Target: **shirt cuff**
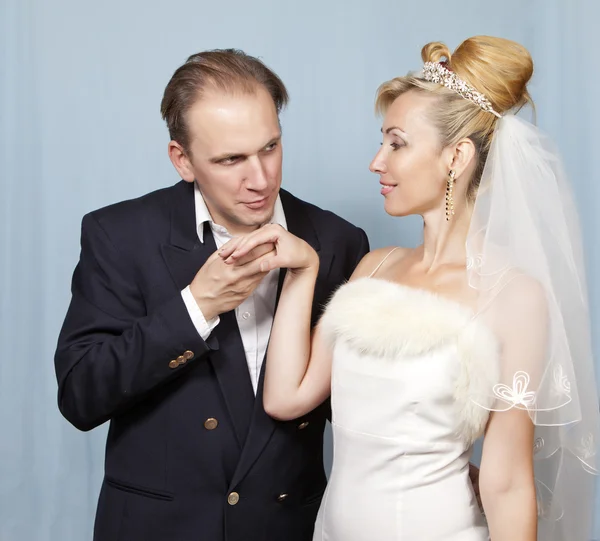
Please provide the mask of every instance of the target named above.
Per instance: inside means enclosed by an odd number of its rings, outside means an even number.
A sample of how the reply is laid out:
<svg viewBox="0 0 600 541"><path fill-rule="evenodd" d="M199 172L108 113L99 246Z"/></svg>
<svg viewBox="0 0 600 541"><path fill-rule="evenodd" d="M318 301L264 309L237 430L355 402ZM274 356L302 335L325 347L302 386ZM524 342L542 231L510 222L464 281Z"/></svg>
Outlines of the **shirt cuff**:
<svg viewBox="0 0 600 541"><path fill-rule="evenodd" d="M190 285L181 291L181 295L190 317L197 331L203 340L206 341L215 327L217 326L220 321L218 316L208 321L206 320L193 295L191 292Z"/></svg>

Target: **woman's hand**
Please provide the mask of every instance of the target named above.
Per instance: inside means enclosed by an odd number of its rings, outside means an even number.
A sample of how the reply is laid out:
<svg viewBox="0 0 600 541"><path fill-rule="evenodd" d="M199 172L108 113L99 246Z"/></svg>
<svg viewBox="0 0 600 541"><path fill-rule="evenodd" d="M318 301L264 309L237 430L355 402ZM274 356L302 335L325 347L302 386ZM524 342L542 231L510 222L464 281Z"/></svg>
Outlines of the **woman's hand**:
<svg viewBox="0 0 600 541"><path fill-rule="evenodd" d="M276 268L286 268L298 273L310 269L318 270L319 260L318 255L308 243L290 233L279 225L269 224L247 235L232 239L219 250L219 254L226 264L238 264L246 255L259 246L271 243L275 248L271 256L264 257L260 265L261 272L266 272Z"/></svg>

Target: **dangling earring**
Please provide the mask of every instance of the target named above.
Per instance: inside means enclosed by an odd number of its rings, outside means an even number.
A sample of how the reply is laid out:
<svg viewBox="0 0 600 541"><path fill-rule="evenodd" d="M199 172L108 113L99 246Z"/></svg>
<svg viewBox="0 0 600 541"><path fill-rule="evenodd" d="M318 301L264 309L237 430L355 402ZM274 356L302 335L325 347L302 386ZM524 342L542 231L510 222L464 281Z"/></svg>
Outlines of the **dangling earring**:
<svg viewBox="0 0 600 541"><path fill-rule="evenodd" d="M453 189L455 181L455 171L450 169L447 181L446 198L446 220L449 221L451 216L455 214L454 210Z"/></svg>

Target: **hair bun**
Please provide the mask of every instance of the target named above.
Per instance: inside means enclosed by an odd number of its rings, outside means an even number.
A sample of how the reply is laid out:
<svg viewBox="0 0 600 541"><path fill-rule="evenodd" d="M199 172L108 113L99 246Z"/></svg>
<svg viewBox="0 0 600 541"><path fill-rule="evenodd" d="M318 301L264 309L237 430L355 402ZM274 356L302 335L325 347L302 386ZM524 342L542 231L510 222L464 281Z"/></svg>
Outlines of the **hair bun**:
<svg viewBox="0 0 600 541"><path fill-rule="evenodd" d="M423 62L439 62L441 58L446 58L449 64L451 61L451 55L450 51L447 46L443 43L439 42L431 42L422 47L421 55Z"/></svg>
<svg viewBox="0 0 600 541"><path fill-rule="evenodd" d="M460 77L473 86L487 97L497 111L501 113L533 102L526 87L533 75L533 62L530 54L526 48L516 42L502 38L486 36L476 36L466 40L457 47L452 58L452 69Z"/></svg>

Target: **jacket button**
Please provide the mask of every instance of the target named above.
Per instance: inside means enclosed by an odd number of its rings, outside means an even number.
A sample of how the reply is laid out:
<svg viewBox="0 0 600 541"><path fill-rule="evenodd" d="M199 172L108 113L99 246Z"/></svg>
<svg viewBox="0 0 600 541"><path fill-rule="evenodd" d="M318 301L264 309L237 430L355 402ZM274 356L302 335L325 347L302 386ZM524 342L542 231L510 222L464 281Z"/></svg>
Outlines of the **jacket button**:
<svg viewBox="0 0 600 541"><path fill-rule="evenodd" d="M288 494L284 493L282 493L277 497L277 501L279 502L283 502L284 501L288 498Z"/></svg>
<svg viewBox="0 0 600 541"><path fill-rule="evenodd" d="M237 504L239 501L240 497L238 493L236 492L231 492L228 496L227 500L229 505L233 506Z"/></svg>
<svg viewBox="0 0 600 541"><path fill-rule="evenodd" d="M309 423L310 422L306 421L304 422L303 422L298 425L298 429L301 430L305 429L309 424Z"/></svg>
<svg viewBox="0 0 600 541"><path fill-rule="evenodd" d="M171 360L169 363L169 367L172 369L176 368L180 365L179 364L177 360Z"/></svg>
<svg viewBox="0 0 600 541"><path fill-rule="evenodd" d="M185 360L190 360L194 357L194 353L192 351L188 350L187 350L183 353L183 358L184 356Z"/></svg>
<svg viewBox="0 0 600 541"><path fill-rule="evenodd" d="M217 428L218 424L218 420L214 418L208 418L204 423L204 425L205 429L209 430L213 430Z"/></svg>
<svg viewBox="0 0 600 541"><path fill-rule="evenodd" d="M182 355L180 355L177 359L178 364L183 364L187 362L187 359Z"/></svg>

